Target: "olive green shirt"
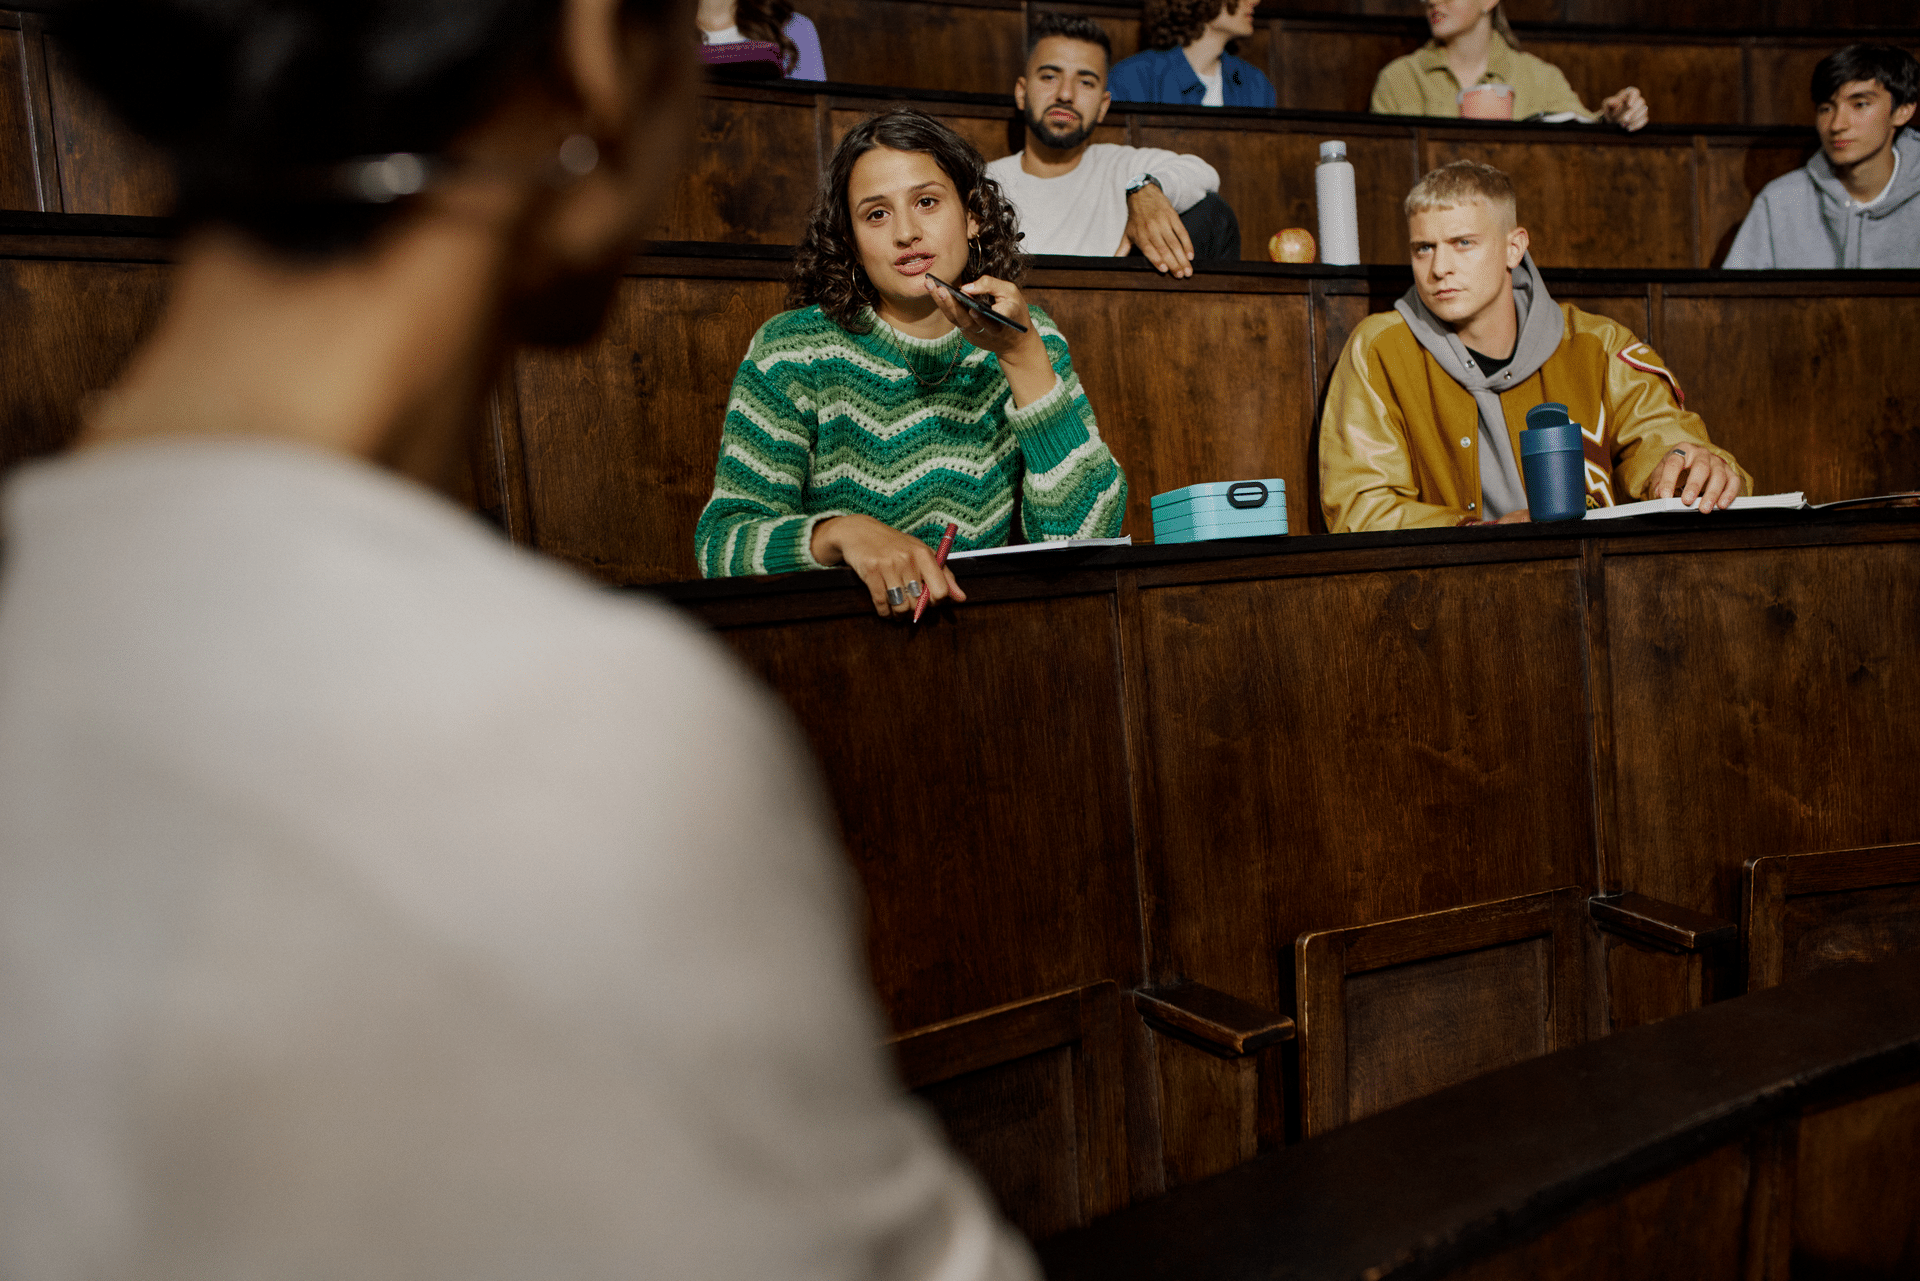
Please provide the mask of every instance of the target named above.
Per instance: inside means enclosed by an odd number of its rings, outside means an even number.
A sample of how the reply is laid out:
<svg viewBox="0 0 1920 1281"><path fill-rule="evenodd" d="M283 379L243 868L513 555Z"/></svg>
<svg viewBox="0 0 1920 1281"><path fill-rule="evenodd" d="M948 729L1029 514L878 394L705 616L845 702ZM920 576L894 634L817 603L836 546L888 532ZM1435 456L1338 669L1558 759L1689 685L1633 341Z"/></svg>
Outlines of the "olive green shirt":
<svg viewBox="0 0 1920 1281"><path fill-rule="evenodd" d="M1377 114L1459 117L1458 94L1462 88L1448 65L1445 48L1431 39L1423 48L1390 62L1378 75L1369 108ZM1540 113L1577 112L1583 117L1592 118L1560 70L1544 60L1511 47L1502 37L1491 40L1486 71L1477 84L1507 83L1514 89L1514 119L1521 120Z"/></svg>

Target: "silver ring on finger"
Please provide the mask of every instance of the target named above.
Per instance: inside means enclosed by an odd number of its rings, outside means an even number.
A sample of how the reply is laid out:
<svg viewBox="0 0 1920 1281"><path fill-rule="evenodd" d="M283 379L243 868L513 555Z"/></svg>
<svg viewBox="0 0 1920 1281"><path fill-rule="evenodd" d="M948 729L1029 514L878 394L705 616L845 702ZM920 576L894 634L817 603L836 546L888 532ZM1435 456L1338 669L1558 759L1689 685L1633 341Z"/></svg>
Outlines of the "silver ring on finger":
<svg viewBox="0 0 1920 1281"><path fill-rule="evenodd" d="M921 583L917 581L910 581L905 584L905 591L908 598L917 599L922 593L923 588Z"/></svg>
<svg viewBox="0 0 1920 1281"><path fill-rule="evenodd" d="M888 587L886 593L887 599L890 606L897 608L905 604L906 596L904 590L898 587Z"/></svg>

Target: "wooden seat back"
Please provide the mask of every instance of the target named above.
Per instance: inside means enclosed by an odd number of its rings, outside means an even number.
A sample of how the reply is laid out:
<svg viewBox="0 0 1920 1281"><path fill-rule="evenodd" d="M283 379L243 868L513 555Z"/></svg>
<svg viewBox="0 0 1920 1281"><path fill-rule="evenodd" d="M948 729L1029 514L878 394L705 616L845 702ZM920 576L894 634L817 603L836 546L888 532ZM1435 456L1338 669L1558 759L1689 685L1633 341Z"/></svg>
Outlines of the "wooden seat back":
<svg viewBox="0 0 1920 1281"><path fill-rule="evenodd" d="M1920 949L1920 844L1902 844L1805 854L1752 858L1744 866L1743 900L1748 990L1765 988L1840 965L1882 960Z"/></svg>
<svg viewBox="0 0 1920 1281"><path fill-rule="evenodd" d="M1578 1043L1586 1037L1586 893L1576 886L1344 929L1303 933L1295 944L1303 1122L1309 1137L1492 1070Z"/></svg>
<svg viewBox="0 0 1920 1281"><path fill-rule="evenodd" d="M1113 982L1102 982L967 1015L899 1035L890 1040L906 1084L933 1108L956 1149L972 1161L1012 1222L1035 1239L1087 1223L1128 1203L1128 1187L1120 991Z"/></svg>

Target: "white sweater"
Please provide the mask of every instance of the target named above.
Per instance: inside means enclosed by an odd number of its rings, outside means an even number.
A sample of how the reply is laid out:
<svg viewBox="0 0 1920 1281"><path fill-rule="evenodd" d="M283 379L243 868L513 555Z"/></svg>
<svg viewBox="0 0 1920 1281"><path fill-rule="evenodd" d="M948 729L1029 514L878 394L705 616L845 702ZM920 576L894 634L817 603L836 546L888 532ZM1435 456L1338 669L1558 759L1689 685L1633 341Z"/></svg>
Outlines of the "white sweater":
<svg viewBox="0 0 1920 1281"><path fill-rule="evenodd" d="M1160 149L1091 143L1074 169L1057 178L1038 178L1021 169L1022 152L990 162L986 171L999 183L1019 213L1023 248L1027 253L1112 257L1125 237L1127 219L1126 186L1130 179L1145 172L1156 178L1176 211L1183 213L1219 187L1218 173L1201 158Z"/></svg>
<svg viewBox="0 0 1920 1281"><path fill-rule="evenodd" d="M664 607L606 592L504 544L452 505L367 465L261 442L123 446L23 470L8 483L0 624L0 1275L11 1281L236 1281L263 1278L379 1279L1029 1277L1031 1262L885 1066L844 875L818 788L786 720L721 649Z"/></svg>

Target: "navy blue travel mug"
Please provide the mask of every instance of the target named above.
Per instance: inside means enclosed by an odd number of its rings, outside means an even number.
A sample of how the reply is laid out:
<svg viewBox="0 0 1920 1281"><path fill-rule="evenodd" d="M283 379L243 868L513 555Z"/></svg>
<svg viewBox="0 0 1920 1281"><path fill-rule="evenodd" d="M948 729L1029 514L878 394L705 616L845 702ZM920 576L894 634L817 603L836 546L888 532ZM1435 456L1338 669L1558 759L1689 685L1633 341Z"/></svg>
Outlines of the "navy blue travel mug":
<svg viewBox="0 0 1920 1281"><path fill-rule="evenodd" d="M1580 425L1571 421L1567 405L1549 401L1533 408L1526 414L1527 428L1520 433L1521 466L1532 522L1582 519L1586 512L1583 438Z"/></svg>

